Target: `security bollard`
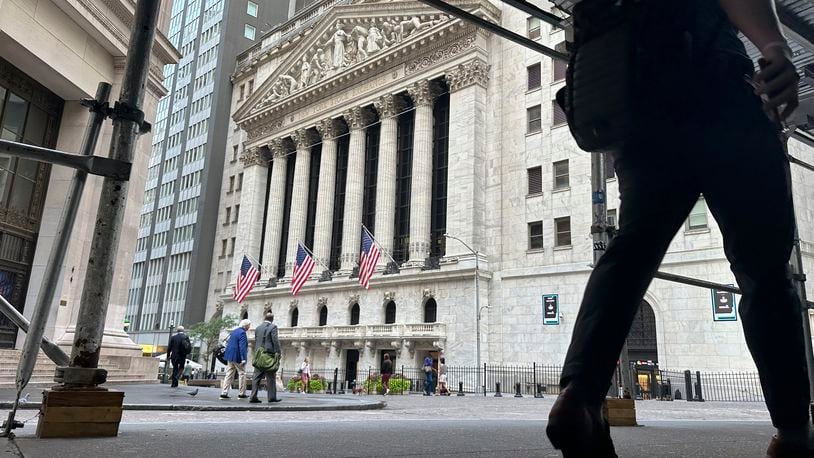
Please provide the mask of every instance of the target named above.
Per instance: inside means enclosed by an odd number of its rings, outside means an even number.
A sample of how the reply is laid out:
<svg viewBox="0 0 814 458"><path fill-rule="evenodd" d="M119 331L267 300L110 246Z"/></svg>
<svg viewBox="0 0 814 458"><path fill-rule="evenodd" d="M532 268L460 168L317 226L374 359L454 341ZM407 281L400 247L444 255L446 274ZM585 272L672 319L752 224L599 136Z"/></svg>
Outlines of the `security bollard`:
<svg viewBox="0 0 814 458"><path fill-rule="evenodd" d="M459 390L457 396L464 396L463 387L463 382L459 382Z"/></svg>
<svg viewBox="0 0 814 458"><path fill-rule="evenodd" d="M500 382L496 382L496 395L495 393L494 397L502 397L501 391L501 387Z"/></svg>
<svg viewBox="0 0 814 458"><path fill-rule="evenodd" d="M517 398L522 398L523 396L521 392L521 383L517 382L515 385L516 392L515 393L514 397Z"/></svg>
<svg viewBox="0 0 814 458"><path fill-rule="evenodd" d="M338 368L335 368L333 376L333 389L332 394L337 394L337 387L336 389L338 378Z"/></svg>
<svg viewBox="0 0 814 458"><path fill-rule="evenodd" d="M543 391L542 387L540 383L537 383L536 386L535 390L536 390L534 397L537 398L544 398Z"/></svg>

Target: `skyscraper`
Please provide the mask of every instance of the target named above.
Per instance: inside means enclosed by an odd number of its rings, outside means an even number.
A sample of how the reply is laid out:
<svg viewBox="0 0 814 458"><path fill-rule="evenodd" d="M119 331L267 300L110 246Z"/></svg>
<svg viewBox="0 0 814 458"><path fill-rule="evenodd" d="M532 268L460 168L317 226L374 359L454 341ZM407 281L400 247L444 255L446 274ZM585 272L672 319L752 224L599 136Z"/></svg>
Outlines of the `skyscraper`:
<svg viewBox="0 0 814 458"><path fill-rule="evenodd" d="M290 5L277 1L245 0L178 0L173 4L168 34L170 40L183 56L177 65L168 65L163 69L169 94L160 100L155 121L152 148L129 286L126 319L130 336L145 348L166 342L166 335L171 325L190 324L203 320L218 210L232 92L231 76L237 54L252 45L261 32L286 19Z"/></svg>

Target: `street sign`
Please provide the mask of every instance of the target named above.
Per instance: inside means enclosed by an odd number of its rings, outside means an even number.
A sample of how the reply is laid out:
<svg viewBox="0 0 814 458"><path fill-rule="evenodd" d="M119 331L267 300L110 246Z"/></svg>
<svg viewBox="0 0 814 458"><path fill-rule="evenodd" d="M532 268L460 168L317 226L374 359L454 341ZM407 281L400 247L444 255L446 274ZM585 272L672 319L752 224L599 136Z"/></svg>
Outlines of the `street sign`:
<svg viewBox="0 0 814 458"><path fill-rule="evenodd" d="M734 294L730 292L714 290L711 290L712 297L713 315L714 321L737 321L736 299Z"/></svg>
<svg viewBox="0 0 814 458"><path fill-rule="evenodd" d="M543 319L544 325L560 325L558 295L556 294L550 294L548 295L543 295L542 297Z"/></svg>

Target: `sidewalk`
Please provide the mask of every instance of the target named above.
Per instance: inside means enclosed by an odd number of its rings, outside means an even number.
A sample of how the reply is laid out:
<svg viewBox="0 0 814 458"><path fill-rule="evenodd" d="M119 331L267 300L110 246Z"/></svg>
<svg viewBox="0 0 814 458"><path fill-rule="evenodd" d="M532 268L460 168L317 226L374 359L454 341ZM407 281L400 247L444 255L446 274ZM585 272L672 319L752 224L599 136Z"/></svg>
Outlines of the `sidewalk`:
<svg viewBox="0 0 814 458"><path fill-rule="evenodd" d="M275 403L266 403L266 391L259 392L259 398L265 402L257 404L248 403L248 399L238 399L236 390L231 390L229 399L220 399L220 388L182 386L178 388L172 388L164 384L106 385L110 390L124 391L124 410L173 411L336 411L382 409L387 405L381 398L361 396L335 396L323 394L301 394L277 392L283 402ZM22 409L39 409L42 398L42 387L30 387L23 392L30 394L28 401ZM11 389L0 389L0 409L8 409L12 407L16 392ZM198 390L194 397L189 394Z"/></svg>

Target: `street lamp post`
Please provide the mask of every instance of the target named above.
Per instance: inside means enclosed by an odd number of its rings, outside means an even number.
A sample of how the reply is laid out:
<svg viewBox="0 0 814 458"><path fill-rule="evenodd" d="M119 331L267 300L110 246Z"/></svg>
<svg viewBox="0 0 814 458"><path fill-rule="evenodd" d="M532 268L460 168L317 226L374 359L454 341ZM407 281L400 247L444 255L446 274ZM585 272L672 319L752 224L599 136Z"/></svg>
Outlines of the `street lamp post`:
<svg viewBox="0 0 814 458"><path fill-rule="evenodd" d="M481 355L480 348L481 344L480 333L480 324L481 308L489 308L489 306L480 307L479 282L479 253L462 240L445 232L444 237L456 240L469 250L475 256L475 300L476 322L476 362L477 384L480 390L482 386L481 379Z"/></svg>
<svg viewBox="0 0 814 458"><path fill-rule="evenodd" d="M172 333L175 327L174 322L170 322L169 328L169 332L168 343L167 348L165 352L165 361L163 375L162 379L162 383L166 383L168 367L170 363L169 356L169 351L170 341L172 337Z"/></svg>

